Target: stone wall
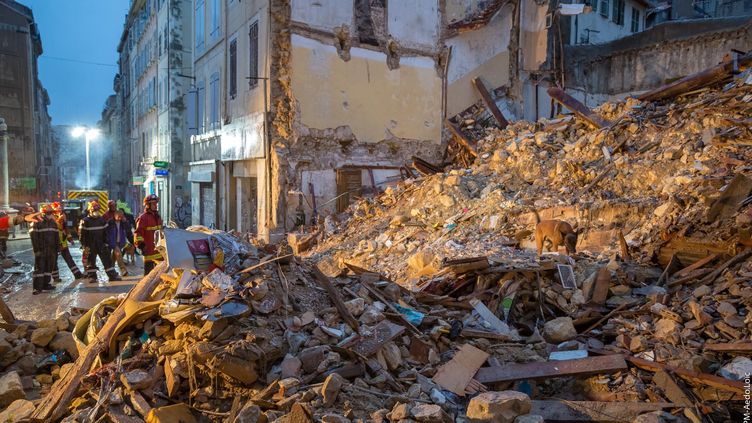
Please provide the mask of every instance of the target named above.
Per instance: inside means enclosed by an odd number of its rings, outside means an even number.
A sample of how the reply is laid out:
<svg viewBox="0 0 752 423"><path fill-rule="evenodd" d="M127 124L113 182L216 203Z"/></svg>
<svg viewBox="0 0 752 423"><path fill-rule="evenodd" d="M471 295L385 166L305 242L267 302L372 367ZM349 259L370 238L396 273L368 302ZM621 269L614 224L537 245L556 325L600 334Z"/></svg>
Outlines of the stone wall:
<svg viewBox="0 0 752 423"><path fill-rule="evenodd" d="M667 22L635 35L601 45L566 46L566 88L585 93L593 98L603 99L651 89L671 81L705 69L718 63L734 49L745 51L752 49L752 18L736 18Z"/></svg>

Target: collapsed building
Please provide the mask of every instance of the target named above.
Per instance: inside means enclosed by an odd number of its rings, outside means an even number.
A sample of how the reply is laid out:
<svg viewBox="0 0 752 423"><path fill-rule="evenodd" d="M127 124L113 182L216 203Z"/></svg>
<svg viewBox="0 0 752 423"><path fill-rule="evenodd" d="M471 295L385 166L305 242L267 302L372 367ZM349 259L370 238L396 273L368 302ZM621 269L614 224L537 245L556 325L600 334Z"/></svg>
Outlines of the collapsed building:
<svg viewBox="0 0 752 423"><path fill-rule="evenodd" d="M606 103L592 110L552 89L548 92L575 114L501 126L478 109L458 123L454 163L434 164L416 159L412 177L388 187L382 195L358 200L336 221L330 218L308 234L291 235L289 245L251 244L243 235L199 227L166 230L161 248L167 259L124 296L106 299L92 309L67 311L53 319L36 322L17 321L2 302L0 401L0 421L35 421L220 422L437 422L460 421L497 422L587 421L638 422L735 421L744 414L745 379L752 370L749 309L752 301L752 186L749 118L752 96L751 56L747 54L624 102ZM551 245L546 253L530 249L539 236L537 220L566 220L578 236L574 248Z"/></svg>

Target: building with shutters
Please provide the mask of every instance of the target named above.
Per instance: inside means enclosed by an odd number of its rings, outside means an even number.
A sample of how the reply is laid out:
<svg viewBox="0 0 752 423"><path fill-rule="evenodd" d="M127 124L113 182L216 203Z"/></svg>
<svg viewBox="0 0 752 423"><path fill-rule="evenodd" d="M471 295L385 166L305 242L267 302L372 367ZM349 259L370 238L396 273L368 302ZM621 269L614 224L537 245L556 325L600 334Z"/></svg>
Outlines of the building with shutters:
<svg viewBox="0 0 752 423"><path fill-rule="evenodd" d="M40 34L31 9L12 0L0 0L0 117L4 118L8 127L9 178L11 203L33 202L53 198L59 182L54 167L54 146L48 109L50 102L49 96L38 77L38 58L43 52Z"/></svg>
<svg viewBox="0 0 752 423"><path fill-rule="evenodd" d="M188 142L188 96L192 86L192 0L132 0L118 48L120 69L116 84L121 136L126 149L120 153L128 160L129 176L125 198L134 210L140 210L143 197L149 193L160 196L160 210L165 221L172 220L184 227L190 224L190 187L186 184L190 150Z"/></svg>

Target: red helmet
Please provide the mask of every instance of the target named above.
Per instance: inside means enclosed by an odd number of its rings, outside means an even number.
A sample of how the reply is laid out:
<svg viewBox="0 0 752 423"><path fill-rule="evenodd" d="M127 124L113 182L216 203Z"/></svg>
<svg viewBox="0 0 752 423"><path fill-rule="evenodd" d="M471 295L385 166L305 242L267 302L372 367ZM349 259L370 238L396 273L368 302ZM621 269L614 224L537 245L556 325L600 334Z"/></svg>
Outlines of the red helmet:
<svg viewBox="0 0 752 423"><path fill-rule="evenodd" d="M55 212L62 212L62 205L58 202L54 202L53 204L52 202L52 207Z"/></svg>
<svg viewBox="0 0 752 423"><path fill-rule="evenodd" d="M158 196L154 194L146 195L143 201L143 204L146 205L150 202L157 202L159 201L159 197Z"/></svg>
<svg viewBox="0 0 752 423"><path fill-rule="evenodd" d="M101 208L101 206L98 201L94 200L89 202L88 207L89 212L95 211L99 211Z"/></svg>
<svg viewBox="0 0 752 423"><path fill-rule="evenodd" d="M48 204L44 205L43 205L41 209L41 212L45 214L51 214L53 211L52 205Z"/></svg>

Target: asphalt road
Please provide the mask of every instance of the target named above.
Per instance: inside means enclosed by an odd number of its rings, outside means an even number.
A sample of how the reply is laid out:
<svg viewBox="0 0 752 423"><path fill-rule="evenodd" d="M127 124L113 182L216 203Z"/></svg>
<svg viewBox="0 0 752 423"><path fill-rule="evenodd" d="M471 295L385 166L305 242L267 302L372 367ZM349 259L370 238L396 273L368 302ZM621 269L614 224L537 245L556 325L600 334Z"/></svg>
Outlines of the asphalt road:
<svg viewBox="0 0 752 423"><path fill-rule="evenodd" d="M99 260L98 281L93 283L87 279L75 280L62 257L57 257L62 281L56 285L56 290L32 296L32 276L34 258L30 240L26 233L18 233L16 239L10 239L8 243L8 255L19 264L6 270L5 276L0 276L0 283L2 283L3 298L18 320L37 320L53 318L58 314L69 310L74 307L90 308L105 298L128 292L141 277L143 270L141 259L138 255L136 263L127 266L129 274L123 281L107 282L107 277ZM82 271L80 244L74 243L70 248L74 260Z"/></svg>

